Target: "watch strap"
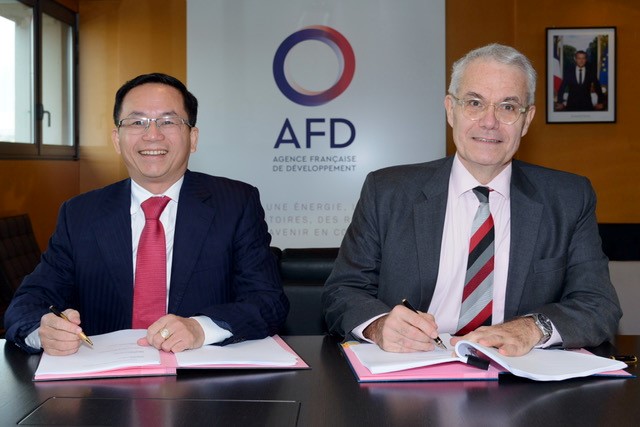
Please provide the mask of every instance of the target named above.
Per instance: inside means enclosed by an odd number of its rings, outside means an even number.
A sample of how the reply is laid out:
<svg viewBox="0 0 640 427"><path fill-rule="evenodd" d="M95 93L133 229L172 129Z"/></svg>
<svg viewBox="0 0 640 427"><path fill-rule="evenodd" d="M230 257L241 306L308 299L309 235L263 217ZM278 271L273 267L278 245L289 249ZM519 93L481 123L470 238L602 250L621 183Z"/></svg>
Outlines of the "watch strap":
<svg viewBox="0 0 640 427"><path fill-rule="evenodd" d="M547 342L550 338L553 332L553 327L551 322L549 318L543 314L539 313L531 313L522 317L531 317L534 321L536 325L542 333L542 337L536 345L537 346L541 345Z"/></svg>

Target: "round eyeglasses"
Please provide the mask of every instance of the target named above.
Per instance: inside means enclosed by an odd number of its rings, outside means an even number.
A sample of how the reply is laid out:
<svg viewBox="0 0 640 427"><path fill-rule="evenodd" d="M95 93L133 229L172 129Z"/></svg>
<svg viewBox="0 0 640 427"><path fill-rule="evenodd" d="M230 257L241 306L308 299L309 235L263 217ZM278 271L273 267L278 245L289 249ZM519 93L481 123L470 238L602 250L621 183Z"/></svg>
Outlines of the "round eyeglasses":
<svg viewBox="0 0 640 427"><path fill-rule="evenodd" d="M521 115L527 111L530 107L524 107L518 103L511 101L507 101L499 103L488 103L481 99L472 97L460 99L455 96L450 94L450 95L462 108L462 112L465 117L470 120L475 121L479 120L484 117L489 106L494 106L494 117L500 122L507 125L511 125L518 121Z"/></svg>
<svg viewBox="0 0 640 427"><path fill-rule="evenodd" d="M178 116L165 116L156 118L132 117L123 119L118 122L118 128L130 134L135 135L144 134L149 129L151 122L155 122L157 129L164 134L174 133L179 131L183 125L187 125L190 129L192 127L186 120Z"/></svg>

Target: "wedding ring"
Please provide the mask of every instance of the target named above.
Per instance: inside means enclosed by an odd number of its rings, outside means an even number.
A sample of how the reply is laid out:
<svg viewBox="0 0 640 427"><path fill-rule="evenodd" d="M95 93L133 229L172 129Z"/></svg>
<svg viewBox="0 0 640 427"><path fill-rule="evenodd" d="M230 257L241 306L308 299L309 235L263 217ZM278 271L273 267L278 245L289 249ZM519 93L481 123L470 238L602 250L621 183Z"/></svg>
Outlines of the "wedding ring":
<svg viewBox="0 0 640 427"><path fill-rule="evenodd" d="M171 334L170 335L170 331L166 328L163 328L160 332L160 336L165 340L169 338Z"/></svg>

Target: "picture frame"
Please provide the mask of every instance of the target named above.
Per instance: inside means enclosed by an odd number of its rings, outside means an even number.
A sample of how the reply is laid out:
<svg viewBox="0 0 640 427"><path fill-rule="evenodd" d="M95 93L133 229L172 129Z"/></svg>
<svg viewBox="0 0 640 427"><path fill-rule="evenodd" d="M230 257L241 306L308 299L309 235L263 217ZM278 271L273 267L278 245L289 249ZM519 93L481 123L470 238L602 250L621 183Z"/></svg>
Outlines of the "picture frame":
<svg viewBox="0 0 640 427"><path fill-rule="evenodd" d="M616 119L616 27L577 27L573 28L546 28L546 123L615 123Z"/></svg>

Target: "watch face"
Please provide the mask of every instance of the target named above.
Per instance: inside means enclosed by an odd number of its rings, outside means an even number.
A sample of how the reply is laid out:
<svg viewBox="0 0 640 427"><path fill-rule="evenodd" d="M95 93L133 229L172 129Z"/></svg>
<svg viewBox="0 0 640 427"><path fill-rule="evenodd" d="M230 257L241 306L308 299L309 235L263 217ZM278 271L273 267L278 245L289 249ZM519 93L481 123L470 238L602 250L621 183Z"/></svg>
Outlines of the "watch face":
<svg viewBox="0 0 640 427"><path fill-rule="evenodd" d="M542 328L545 336L551 335L552 331L552 325L550 319L546 316L541 314L537 314L536 318L539 324Z"/></svg>

